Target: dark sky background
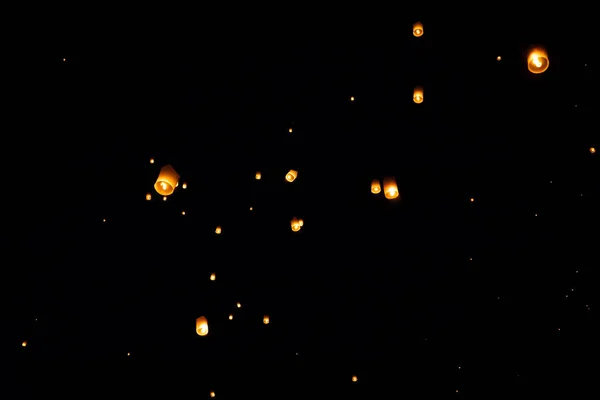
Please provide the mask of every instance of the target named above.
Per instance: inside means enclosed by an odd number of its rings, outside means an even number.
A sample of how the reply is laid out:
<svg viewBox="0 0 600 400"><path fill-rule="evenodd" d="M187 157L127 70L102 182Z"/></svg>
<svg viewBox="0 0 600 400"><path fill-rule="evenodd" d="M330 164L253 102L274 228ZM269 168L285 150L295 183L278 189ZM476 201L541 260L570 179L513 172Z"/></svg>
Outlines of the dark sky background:
<svg viewBox="0 0 600 400"><path fill-rule="evenodd" d="M97 54L79 49L73 54L32 55L14 61L6 90L8 130L3 137L4 175L2 250L3 358L28 373L39 366L110 363L132 375L149 364L190 365L189 371L203 371L187 382L202 397L215 389L219 398L236 398L260 389L263 397L303 397L317 393L355 398L415 393L427 397L514 395L591 389L597 336L599 156L588 149L600 146L596 124L596 67L590 57L588 35L573 36L565 26L550 23L533 27L523 22L474 24L475 36L448 22L423 19L425 34L419 39L411 35L413 16L398 21L395 33L374 39L358 35L328 39L199 41L195 51ZM163 202L152 188L161 166L171 163L188 185ZM369 192L371 179L396 176L402 199L394 203ZM527 72L526 52L533 43L546 47L551 67L539 76ZM193 332L194 320L202 314L209 318L210 334L202 339ZM306 220L301 232L293 233L288 223L294 215ZM412 89L424 86L424 104L412 103ZM299 178L291 185L283 179L289 169L299 170ZM261 324L264 313L272 319L268 326ZM223 226L223 235L214 235L216 225Z"/></svg>

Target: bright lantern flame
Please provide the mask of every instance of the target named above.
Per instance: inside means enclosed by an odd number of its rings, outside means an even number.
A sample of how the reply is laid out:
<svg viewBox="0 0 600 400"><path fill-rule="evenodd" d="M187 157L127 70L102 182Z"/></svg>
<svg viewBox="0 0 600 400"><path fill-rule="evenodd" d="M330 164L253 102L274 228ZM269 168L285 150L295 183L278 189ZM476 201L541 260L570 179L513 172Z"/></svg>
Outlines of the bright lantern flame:
<svg viewBox="0 0 600 400"><path fill-rule="evenodd" d="M292 182L297 178L298 174L298 172L294 170L290 170L286 175L286 177L285 177L288 182Z"/></svg>
<svg viewBox="0 0 600 400"><path fill-rule="evenodd" d="M265 325L270 323L270 319L268 315L265 315L263 318L263 322Z"/></svg>
<svg viewBox="0 0 600 400"><path fill-rule="evenodd" d="M544 72L548 69L549 65L549 59L545 49L539 47L531 50L528 56L527 61L529 71L535 74L539 74Z"/></svg>
<svg viewBox="0 0 600 400"><path fill-rule="evenodd" d="M208 324L206 317L202 316L196 319L196 331L199 336L205 336L207 335L209 331Z"/></svg>
<svg viewBox="0 0 600 400"><path fill-rule="evenodd" d="M171 165L167 165L162 167L156 182L154 186L156 191L160 194L164 196L168 196L172 194L177 186L178 186L179 174L175 171Z"/></svg>
<svg viewBox="0 0 600 400"><path fill-rule="evenodd" d="M211 282L212 281L215 281L216 279L216 273L212 273L210 277Z"/></svg>
<svg viewBox="0 0 600 400"><path fill-rule="evenodd" d="M424 97L423 88L419 86L418 86L414 88L413 95L413 101L418 104L422 103L424 101Z"/></svg>
<svg viewBox="0 0 600 400"><path fill-rule="evenodd" d="M381 187L380 183L378 179L373 179L371 185L371 192L374 194L379 194L381 191Z"/></svg>
<svg viewBox="0 0 600 400"><path fill-rule="evenodd" d="M356 375L352 376L352 382L357 382L358 379Z"/></svg>
<svg viewBox="0 0 600 400"><path fill-rule="evenodd" d="M216 235L217 234L221 234L222 230L220 226L217 226L215 230Z"/></svg>
<svg viewBox="0 0 600 400"><path fill-rule="evenodd" d="M300 220L295 217L291 219L291 227L292 231L296 232L300 230L303 224L303 221Z"/></svg>
<svg viewBox="0 0 600 400"><path fill-rule="evenodd" d="M22 347L26 347L27 345L27 341L23 341L22 343Z"/></svg>
<svg viewBox="0 0 600 400"><path fill-rule="evenodd" d="M395 179L396 178L390 177L384 179L384 194L386 198L391 200L396 198L400 195L399 194L398 188Z"/></svg>
<svg viewBox="0 0 600 400"><path fill-rule="evenodd" d="M420 22L415 22L417 23L413 24L413 35L416 37L420 37L422 36L424 32L422 23Z"/></svg>

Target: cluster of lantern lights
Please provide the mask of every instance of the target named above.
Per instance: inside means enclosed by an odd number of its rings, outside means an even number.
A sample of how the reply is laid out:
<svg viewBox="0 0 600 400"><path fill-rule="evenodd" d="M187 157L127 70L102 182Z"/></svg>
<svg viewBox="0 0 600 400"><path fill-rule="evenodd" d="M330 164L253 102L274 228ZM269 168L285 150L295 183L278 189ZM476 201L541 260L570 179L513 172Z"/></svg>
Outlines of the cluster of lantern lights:
<svg viewBox="0 0 600 400"><path fill-rule="evenodd" d="M389 200L393 200L399 198L399 192L398 187L396 181L394 177L386 177L383 181L383 190L385 198ZM382 192L382 188L379 179L373 179L371 183L371 193L377 195Z"/></svg>

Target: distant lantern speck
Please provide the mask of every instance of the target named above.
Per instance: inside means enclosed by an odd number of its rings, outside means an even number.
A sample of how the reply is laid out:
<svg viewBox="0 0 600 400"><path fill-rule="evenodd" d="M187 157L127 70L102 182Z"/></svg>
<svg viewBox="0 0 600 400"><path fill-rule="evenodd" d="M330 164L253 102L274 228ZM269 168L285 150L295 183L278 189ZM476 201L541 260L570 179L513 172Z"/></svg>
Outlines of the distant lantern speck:
<svg viewBox="0 0 600 400"><path fill-rule="evenodd" d="M351 96L350 99L351 103L352 102L355 100L354 96Z"/></svg>
<svg viewBox="0 0 600 400"><path fill-rule="evenodd" d="M589 147L591 148L589 150L591 154L594 154L596 151L597 150L593 147Z"/></svg>
<svg viewBox="0 0 600 400"><path fill-rule="evenodd" d="M399 192L396 181L394 177L386 177L388 178L384 178L383 185L384 183L384 192L385 198L390 200L395 199L399 196Z"/></svg>
<svg viewBox="0 0 600 400"><path fill-rule="evenodd" d="M496 60L497 58L497 61L501 61L502 57L501 59L501 56L497 56Z"/></svg>
<svg viewBox="0 0 600 400"><path fill-rule="evenodd" d="M147 193L145 197L147 201L149 201L153 198L152 197L151 193Z"/></svg>
<svg viewBox="0 0 600 400"><path fill-rule="evenodd" d="M228 318L229 320L233 320L233 314L230 314Z"/></svg>
<svg viewBox="0 0 600 400"><path fill-rule="evenodd" d="M424 100L424 95L423 88L419 86L418 86L414 88L413 95L413 101L417 104L419 104L423 102Z"/></svg>
<svg viewBox="0 0 600 400"><path fill-rule="evenodd" d="M165 196L163 196L163 201L166 201L167 199L167 197Z"/></svg>
<svg viewBox="0 0 600 400"><path fill-rule="evenodd" d="M186 212L184 211L182 211L182 215L186 215Z"/></svg>
<svg viewBox="0 0 600 400"><path fill-rule="evenodd" d="M21 345L23 346L21 347L26 347L27 345L27 341L23 341Z"/></svg>
<svg viewBox="0 0 600 400"><path fill-rule="evenodd" d="M420 37L422 36L424 32L422 23L420 22L415 22L417 23L413 24L413 35L416 37Z"/></svg>
<svg viewBox="0 0 600 400"><path fill-rule="evenodd" d="M215 397L215 392L213 391L210 392L210 397L214 397L213 398Z"/></svg>
<svg viewBox="0 0 600 400"><path fill-rule="evenodd" d="M266 325L270 323L270 319L268 315L265 315L263 318L263 323Z"/></svg>
<svg viewBox="0 0 600 400"><path fill-rule="evenodd" d="M549 65L549 59L545 49L541 47L536 47L531 50L528 55L527 60L528 70L535 74L539 74L544 72L548 69Z"/></svg>
<svg viewBox="0 0 600 400"><path fill-rule="evenodd" d="M371 183L371 192L374 194L379 194L381 191L381 187L380 183L378 179L373 179Z"/></svg>
<svg viewBox="0 0 600 400"><path fill-rule="evenodd" d="M205 336L207 335L209 330L208 325L208 323L206 317L202 316L196 319L196 333L200 336Z"/></svg>
<svg viewBox="0 0 600 400"><path fill-rule="evenodd" d="M291 223L290 221L292 231L294 232L298 232L301 228L303 224L303 221L302 224L301 224L299 219L295 217L293 219L292 217Z"/></svg>
<svg viewBox="0 0 600 400"><path fill-rule="evenodd" d="M166 165L161 168L159 175L156 182L154 186L156 191L163 196L167 196L172 194L177 186L178 185L179 175L174 169L171 165Z"/></svg>
<svg viewBox="0 0 600 400"><path fill-rule="evenodd" d="M182 189L187 189L187 183L184 182L182 185Z"/></svg>
<svg viewBox="0 0 600 400"><path fill-rule="evenodd" d="M292 133L293 131L294 130L290 127L288 130L289 133Z"/></svg>
<svg viewBox="0 0 600 400"><path fill-rule="evenodd" d="M237 308L241 308L241 303L239 302L236 303Z"/></svg>
<svg viewBox="0 0 600 400"><path fill-rule="evenodd" d="M355 375L353 376L352 377L352 382L357 382L358 380L357 376Z"/></svg>
<svg viewBox="0 0 600 400"><path fill-rule="evenodd" d="M470 198L470 202L474 202L474 198Z"/></svg>
<svg viewBox="0 0 600 400"><path fill-rule="evenodd" d="M215 281L216 279L216 273L211 273L210 278L211 281Z"/></svg>
<svg viewBox="0 0 600 400"><path fill-rule="evenodd" d="M155 161L152 157L150 160L151 165L152 163L153 165Z"/></svg>
<svg viewBox="0 0 600 400"><path fill-rule="evenodd" d="M101 220L104 222L106 222L106 219Z"/></svg>
<svg viewBox="0 0 600 400"><path fill-rule="evenodd" d="M217 226L215 230L216 235L217 234L221 234L222 230L221 226Z"/></svg>
<svg viewBox="0 0 600 400"><path fill-rule="evenodd" d="M292 182L297 178L298 174L299 173L295 170L288 170L290 171L286 174L285 178L288 182Z"/></svg>
<svg viewBox="0 0 600 400"><path fill-rule="evenodd" d="M256 180L260 180L261 178L261 172L256 172L255 177Z"/></svg>

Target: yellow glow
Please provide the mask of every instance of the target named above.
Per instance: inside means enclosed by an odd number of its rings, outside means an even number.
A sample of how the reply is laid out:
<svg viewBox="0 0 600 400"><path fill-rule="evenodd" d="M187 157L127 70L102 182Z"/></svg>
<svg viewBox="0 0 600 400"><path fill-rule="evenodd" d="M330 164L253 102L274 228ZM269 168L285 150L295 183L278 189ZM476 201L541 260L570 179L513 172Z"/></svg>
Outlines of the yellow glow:
<svg viewBox="0 0 600 400"><path fill-rule="evenodd" d="M422 87L418 86L414 88L413 95L413 101L418 104L422 103L424 100L424 92Z"/></svg>
<svg viewBox="0 0 600 400"><path fill-rule="evenodd" d="M413 35L416 37L420 37L423 35L424 31L423 26L421 22L415 22L417 23L413 24Z"/></svg>
<svg viewBox="0 0 600 400"><path fill-rule="evenodd" d="M182 211L182 215L186 215L186 212L184 211Z"/></svg>
<svg viewBox="0 0 600 400"><path fill-rule="evenodd" d="M350 98L350 102L351 100L352 102L355 100L354 96L351 96Z"/></svg>
<svg viewBox="0 0 600 400"><path fill-rule="evenodd" d="M293 182L297 177L298 176L298 172L295 170L290 170L286 175L285 179L289 182Z"/></svg>
<svg viewBox="0 0 600 400"><path fill-rule="evenodd" d="M474 198L470 198L470 202L474 202Z"/></svg>
<svg viewBox="0 0 600 400"><path fill-rule="evenodd" d="M501 59L501 56L497 56L496 60L497 58L497 61L501 61L502 57Z"/></svg>
<svg viewBox="0 0 600 400"><path fill-rule="evenodd" d="M594 154L596 151L597 150L593 147L589 147L591 148L589 150L591 154Z"/></svg>
<svg viewBox="0 0 600 400"><path fill-rule="evenodd" d="M152 163L153 165L155 161L152 157L150 160L151 165Z"/></svg>
<svg viewBox="0 0 600 400"><path fill-rule="evenodd" d="M215 397L215 392L213 391L210 392L210 397L214 397L213 398Z"/></svg>
<svg viewBox="0 0 600 400"><path fill-rule="evenodd" d="M182 185L182 189L186 189L187 187L187 183L184 182Z"/></svg>
<svg viewBox="0 0 600 400"><path fill-rule="evenodd" d="M548 69L549 65L549 58L544 48L538 47L532 49L529 53L527 58L528 70L535 74L539 74L544 72Z"/></svg>
<svg viewBox="0 0 600 400"><path fill-rule="evenodd" d="M217 234L221 234L222 230L221 226L217 226L215 230L216 235Z"/></svg>
<svg viewBox="0 0 600 400"><path fill-rule="evenodd" d="M292 133L293 129L291 128L289 128L288 132L291 133Z"/></svg>
<svg viewBox="0 0 600 400"><path fill-rule="evenodd" d="M290 221L292 231L296 232L300 230L303 224L303 221L301 225L300 221L295 216L293 219L292 217L291 223Z"/></svg>
<svg viewBox="0 0 600 400"><path fill-rule="evenodd" d="M374 194L379 194L381 191L381 187L380 183L378 179L373 179L371 185L371 192Z"/></svg>
<svg viewBox="0 0 600 400"><path fill-rule="evenodd" d="M236 308L241 308L241 303L239 302L237 302L236 306L238 307Z"/></svg>
<svg viewBox="0 0 600 400"><path fill-rule="evenodd" d="M167 196L172 194L177 186L178 185L179 175L173 168L171 165L167 165L162 167L156 182L154 186L156 191L163 196Z"/></svg>
<svg viewBox="0 0 600 400"><path fill-rule="evenodd" d="M210 278L211 281L215 281L216 279L216 273L211 273Z"/></svg>
<svg viewBox="0 0 600 400"><path fill-rule="evenodd" d="M355 375L353 376L352 377L352 382L357 382L358 380L357 376Z"/></svg>
<svg viewBox="0 0 600 400"><path fill-rule="evenodd" d="M229 320L233 320L233 314L230 314L229 316Z"/></svg>
<svg viewBox="0 0 600 400"><path fill-rule="evenodd" d="M150 201L152 197L151 194L152 193L147 193L145 198L146 198L147 201Z"/></svg>
<svg viewBox="0 0 600 400"><path fill-rule="evenodd" d="M26 347L27 345L27 341L23 341L22 343L22 347Z"/></svg>
<svg viewBox="0 0 600 400"><path fill-rule="evenodd" d="M387 199L391 200L397 198L399 195L399 191L394 177L388 177L384 179L384 194L386 198Z"/></svg>
<svg viewBox="0 0 600 400"><path fill-rule="evenodd" d="M265 315L263 318L263 322L265 325L270 323L270 319L268 315Z"/></svg>
<svg viewBox="0 0 600 400"><path fill-rule="evenodd" d="M261 172L256 172L255 177L256 180L260 180L261 178Z"/></svg>
<svg viewBox="0 0 600 400"><path fill-rule="evenodd" d="M205 336L208 334L209 330L208 323L206 317L202 316L196 319L196 331L199 336Z"/></svg>
<svg viewBox="0 0 600 400"><path fill-rule="evenodd" d="M165 196L163 196L163 201L166 201L167 199L167 197Z"/></svg>

